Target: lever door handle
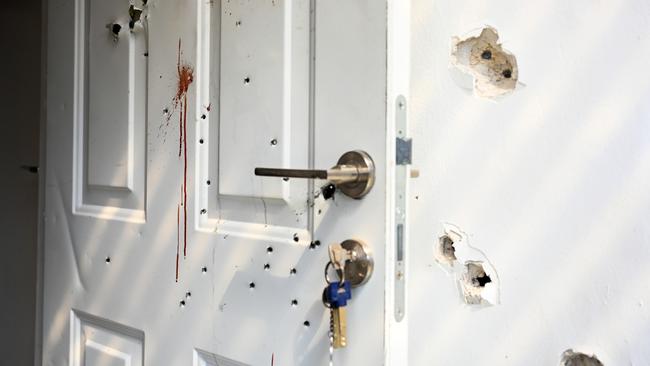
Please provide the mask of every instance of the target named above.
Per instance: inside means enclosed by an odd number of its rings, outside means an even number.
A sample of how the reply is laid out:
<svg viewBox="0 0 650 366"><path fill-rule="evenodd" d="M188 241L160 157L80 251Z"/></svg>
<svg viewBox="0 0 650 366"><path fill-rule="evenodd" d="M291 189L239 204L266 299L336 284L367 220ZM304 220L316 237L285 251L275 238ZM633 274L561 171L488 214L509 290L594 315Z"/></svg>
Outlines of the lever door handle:
<svg viewBox="0 0 650 366"><path fill-rule="evenodd" d="M325 170L289 169L263 168L255 168L255 176L261 176L289 178L323 179L334 183L341 192L353 198L358 199L368 193L374 184L375 176L375 169L373 160L366 152L358 150L347 152L341 156L336 165L329 169Z"/></svg>

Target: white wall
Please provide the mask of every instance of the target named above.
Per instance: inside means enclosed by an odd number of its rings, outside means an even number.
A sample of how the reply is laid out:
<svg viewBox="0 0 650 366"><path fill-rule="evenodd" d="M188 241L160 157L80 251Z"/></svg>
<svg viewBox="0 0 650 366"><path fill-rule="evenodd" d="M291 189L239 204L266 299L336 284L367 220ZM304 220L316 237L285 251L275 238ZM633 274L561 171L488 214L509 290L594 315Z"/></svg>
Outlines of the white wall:
<svg viewBox="0 0 650 366"><path fill-rule="evenodd" d="M647 0L503 1L454 0L412 1L412 70L410 111L415 163L422 175L412 183L410 261L410 365L558 365L561 353L568 348L596 355L606 365L649 365L650 357L650 163L650 4ZM487 24L497 28L505 48L517 57L520 81L527 85L497 102L479 99L457 84L449 67L450 39ZM501 304L485 307L468 306L461 301L455 280L433 258L434 247L443 231L443 223L452 223L465 232L471 245L483 253L497 271Z"/></svg>
<svg viewBox="0 0 650 366"><path fill-rule="evenodd" d="M21 165L38 165L39 149L41 45L41 2L37 1L6 1L0 8L0 43L2 47L0 89L0 177L0 239L2 254L0 258L0 293L2 297L0 308L0 365L31 365L34 361L34 333L35 325L38 185L38 175L21 169Z"/></svg>

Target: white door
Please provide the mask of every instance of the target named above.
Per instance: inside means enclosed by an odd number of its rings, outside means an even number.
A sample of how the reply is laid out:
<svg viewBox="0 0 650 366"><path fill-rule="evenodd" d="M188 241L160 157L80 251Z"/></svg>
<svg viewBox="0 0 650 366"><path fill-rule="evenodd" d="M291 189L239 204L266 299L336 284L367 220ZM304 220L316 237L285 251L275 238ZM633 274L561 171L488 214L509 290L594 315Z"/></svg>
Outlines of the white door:
<svg viewBox="0 0 650 366"><path fill-rule="evenodd" d="M43 364L48 365L327 365L329 358L329 314L321 302L329 245L353 238L367 243L374 257L374 274L366 284L354 290L348 310L348 347L334 351L334 364L379 365L385 361L385 268L387 241L387 158L391 145L387 143L387 64L387 4L381 1L237 0L52 0L48 2L47 171L46 175ZM361 149L371 156L376 167L374 187L362 199L352 199L339 191L327 200L321 189L327 182L254 176L254 168L331 168L344 152Z"/></svg>
<svg viewBox="0 0 650 366"><path fill-rule="evenodd" d="M650 55L649 8L647 0L609 1L532 1L411 1L411 55L410 132L413 137L413 164L420 169L420 177L411 181L409 197L408 291L409 365L600 365L650 365L649 249L650 199L650 81L647 70Z"/></svg>

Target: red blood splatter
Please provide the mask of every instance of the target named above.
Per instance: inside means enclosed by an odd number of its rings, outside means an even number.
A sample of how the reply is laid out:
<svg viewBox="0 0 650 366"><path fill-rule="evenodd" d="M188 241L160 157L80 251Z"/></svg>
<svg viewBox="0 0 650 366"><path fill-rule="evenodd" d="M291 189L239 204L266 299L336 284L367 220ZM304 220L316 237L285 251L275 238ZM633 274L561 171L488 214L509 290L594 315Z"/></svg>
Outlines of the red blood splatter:
<svg viewBox="0 0 650 366"><path fill-rule="evenodd" d="M180 232L178 229L180 225L180 204L178 204L177 207L177 241L176 262L176 282L178 282L179 278L179 260L180 254L179 256L180 250Z"/></svg>
<svg viewBox="0 0 650 366"><path fill-rule="evenodd" d="M183 257L186 258L187 254L187 174L188 167L187 150L187 125L188 93L189 87L193 82L194 76L192 67L183 63L181 59L182 53L181 40L179 39L178 47L177 66L177 87L176 94L173 98L173 102L174 110L179 110L179 158L182 157L183 165L183 181L181 185L181 195L180 202L177 208L177 260L176 269L178 282L178 260L180 249L180 207L183 206Z"/></svg>

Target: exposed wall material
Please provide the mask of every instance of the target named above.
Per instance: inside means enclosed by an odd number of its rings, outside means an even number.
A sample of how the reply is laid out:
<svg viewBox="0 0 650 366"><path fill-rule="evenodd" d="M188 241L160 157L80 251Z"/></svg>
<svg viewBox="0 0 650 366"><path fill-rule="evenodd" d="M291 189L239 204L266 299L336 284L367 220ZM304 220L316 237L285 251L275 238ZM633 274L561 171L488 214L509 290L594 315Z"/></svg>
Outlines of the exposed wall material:
<svg viewBox="0 0 650 366"><path fill-rule="evenodd" d="M518 74L517 62L515 56L502 48L502 46L498 41L499 37L496 29L488 26L482 29L480 35L462 39L456 37L452 38L451 64L459 70L473 78L473 91L475 96L490 98L502 96L514 90L517 86Z"/></svg>
<svg viewBox="0 0 650 366"><path fill-rule="evenodd" d="M603 363L598 360L594 354L590 356L583 353L578 352L574 352L571 348L562 353L562 358L560 366L603 366Z"/></svg>
<svg viewBox="0 0 650 366"><path fill-rule="evenodd" d="M494 305L500 303L498 274L495 269L482 251L470 245L467 235L454 225L445 224L443 234L438 238L434 250L434 258L448 274L452 276L459 290L459 296L464 303L470 305Z"/></svg>

